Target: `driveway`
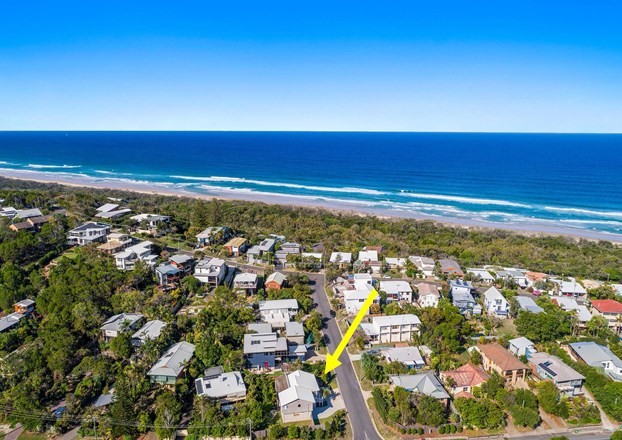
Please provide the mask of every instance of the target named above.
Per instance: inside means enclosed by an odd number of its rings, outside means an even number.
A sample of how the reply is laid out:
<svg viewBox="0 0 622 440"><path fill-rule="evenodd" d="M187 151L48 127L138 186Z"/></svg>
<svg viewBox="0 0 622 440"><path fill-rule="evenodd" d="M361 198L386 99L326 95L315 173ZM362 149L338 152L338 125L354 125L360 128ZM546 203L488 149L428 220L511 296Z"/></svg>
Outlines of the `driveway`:
<svg viewBox="0 0 622 440"><path fill-rule="evenodd" d="M335 370L339 387L342 394L351 424L354 439L361 440L381 440L374 426L368 409L351 362L345 349L339 359L343 364ZM328 346L329 352L333 353L341 339L341 335L336 320L330 316L331 307L324 288L325 279L323 274L307 274L310 280L315 304L324 317L328 318L326 327L323 331L328 340Z"/></svg>

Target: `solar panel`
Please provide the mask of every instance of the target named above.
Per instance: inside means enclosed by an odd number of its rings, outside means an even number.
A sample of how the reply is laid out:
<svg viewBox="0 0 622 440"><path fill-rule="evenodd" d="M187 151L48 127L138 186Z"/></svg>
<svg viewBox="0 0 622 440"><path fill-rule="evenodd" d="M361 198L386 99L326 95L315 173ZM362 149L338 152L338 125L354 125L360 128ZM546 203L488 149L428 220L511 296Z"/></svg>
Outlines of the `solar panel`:
<svg viewBox="0 0 622 440"><path fill-rule="evenodd" d="M553 372L549 367L551 364L552 366L552 362L548 361L547 362L539 364L539 365L542 369L548 373L553 377L557 376L557 373Z"/></svg>
<svg viewBox="0 0 622 440"><path fill-rule="evenodd" d="M198 395L202 395L204 393L201 379L195 381L195 383L196 391Z"/></svg>

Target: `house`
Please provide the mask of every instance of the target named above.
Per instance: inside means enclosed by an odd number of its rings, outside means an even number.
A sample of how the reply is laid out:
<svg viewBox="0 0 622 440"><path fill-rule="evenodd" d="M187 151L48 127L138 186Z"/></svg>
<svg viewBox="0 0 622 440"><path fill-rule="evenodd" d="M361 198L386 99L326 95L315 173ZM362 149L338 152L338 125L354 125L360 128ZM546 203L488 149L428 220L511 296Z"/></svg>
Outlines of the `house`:
<svg viewBox="0 0 622 440"><path fill-rule="evenodd" d="M577 342L568 344L570 349L571 355L577 360L583 361L587 365L601 369L615 381L622 381L622 360L617 356L608 348L593 342Z"/></svg>
<svg viewBox="0 0 622 440"><path fill-rule="evenodd" d="M468 363L454 370L446 371L440 373L440 378L449 388L450 393L456 398L462 397L473 398L473 389L478 387L487 381L490 377L484 370L482 367Z"/></svg>
<svg viewBox="0 0 622 440"><path fill-rule="evenodd" d="M106 320L100 328L101 334L104 342L108 342L122 333L131 331L136 329L143 320L143 314L127 313L122 313L113 316Z"/></svg>
<svg viewBox="0 0 622 440"><path fill-rule="evenodd" d="M288 345L285 337L278 337L274 331L269 333L253 333L244 335L244 342L243 353L249 364L251 369L266 369L273 368L288 356Z"/></svg>
<svg viewBox="0 0 622 440"><path fill-rule="evenodd" d="M23 222L13 223L9 225L9 229L15 232L26 231L34 230L35 229L32 225L32 224L27 221Z"/></svg>
<svg viewBox="0 0 622 440"><path fill-rule="evenodd" d="M182 272L179 268L171 264L163 263L155 268L155 272L158 282L160 286L174 287L178 283L181 278Z"/></svg>
<svg viewBox="0 0 622 440"><path fill-rule="evenodd" d="M488 284L491 284L495 282L495 276L491 275L489 271L485 269L472 268L468 268L466 273L472 274L474 278Z"/></svg>
<svg viewBox="0 0 622 440"><path fill-rule="evenodd" d="M165 322L158 320L152 320L147 322L137 331L133 334L131 338L131 342L133 346L138 347L144 345L148 341L157 339L167 324Z"/></svg>
<svg viewBox="0 0 622 440"><path fill-rule="evenodd" d="M405 268L407 259L405 258L400 258L386 257L385 260L386 265L388 269L393 270L402 270Z"/></svg>
<svg viewBox="0 0 622 440"><path fill-rule="evenodd" d="M30 299L25 299L18 302L13 305L14 311L15 313L19 313L27 316L33 313L35 309L35 301Z"/></svg>
<svg viewBox="0 0 622 440"><path fill-rule="evenodd" d="M193 269L195 261L193 257L189 255L183 254L177 254L169 257L169 263L179 269L182 277L191 273Z"/></svg>
<svg viewBox="0 0 622 440"><path fill-rule="evenodd" d="M24 231L36 231L40 230L43 225L53 219L53 215L45 215L47 216L28 217L25 221L11 224L9 228L15 232Z"/></svg>
<svg viewBox="0 0 622 440"><path fill-rule="evenodd" d="M469 314L476 315L480 315L482 312L482 307L477 303L473 297L470 292L466 292L463 290L459 290L452 294L452 304L458 308L461 314L465 315Z"/></svg>
<svg viewBox="0 0 622 440"><path fill-rule="evenodd" d="M251 247L247 252L247 257L249 264L253 264L256 262L264 262L266 255L271 253L275 250L276 240L272 238L266 238L259 244ZM265 261L269 263L272 261Z"/></svg>
<svg viewBox="0 0 622 440"><path fill-rule="evenodd" d="M358 256L358 260L365 263L374 262L378 262L379 260L378 255L378 251L374 250L363 250L359 252Z"/></svg>
<svg viewBox="0 0 622 440"><path fill-rule="evenodd" d="M424 275L429 277L434 275L435 268L436 266L435 262L432 258L421 256L409 256L408 258Z"/></svg>
<svg viewBox="0 0 622 440"><path fill-rule="evenodd" d="M426 395L434 398L445 404L449 402L450 396L434 373L430 372L426 372L412 375L390 375L389 378L394 387L401 387L410 392Z"/></svg>
<svg viewBox="0 0 622 440"><path fill-rule="evenodd" d="M95 217L110 220L119 218L128 214L133 211L131 209L127 208L121 208L119 209L106 212L100 212L95 215Z"/></svg>
<svg viewBox="0 0 622 440"><path fill-rule="evenodd" d="M459 264L454 260L450 259L441 259L437 262L439 262L441 273L445 275L450 276L463 277L464 273L461 268Z"/></svg>
<svg viewBox="0 0 622 440"><path fill-rule="evenodd" d="M224 248L227 252L229 256L233 256L238 257L246 251L248 243L246 238L240 237L234 237L224 244Z"/></svg>
<svg viewBox="0 0 622 440"><path fill-rule="evenodd" d="M280 245L280 250L285 252L289 254L297 254L301 253L302 247L299 243L291 242L285 242Z"/></svg>
<svg viewBox="0 0 622 440"><path fill-rule="evenodd" d="M374 289L373 284L373 280L370 274L355 274L347 281L345 289L339 291L343 294L345 307L348 314L356 314L361 308L367 298ZM374 305L380 303L379 295L377 295L373 301Z"/></svg>
<svg viewBox="0 0 622 440"><path fill-rule="evenodd" d="M132 246L127 247L124 251L114 254L115 262L118 269L123 270L133 270L138 261L143 261L146 265L148 267L152 269L155 265L157 259L157 255L152 255L151 250L152 242L148 241L144 241Z"/></svg>
<svg viewBox="0 0 622 440"><path fill-rule="evenodd" d="M15 214L15 218L27 220L26 219L37 217L42 217L43 215L41 211L37 208L33 208L31 209L26 209L16 210Z"/></svg>
<svg viewBox="0 0 622 440"><path fill-rule="evenodd" d="M10 330L17 326L19 323L26 315L19 313L12 313L4 317L0 318L0 333L5 331Z"/></svg>
<svg viewBox="0 0 622 440"><path fill-rule="evenodd" d="M570 278L569 281L565 280L557 279L554 278L550 280L558 285L558 291L560 295L573 296L575 297L587 295L587 292L583 286L577 282L575 278Z"/></svg>
<svg viewBox="0 0 622 440"><path fill-rule="evenodd" d="M13 219L17 214L17 210L13 207L4 207L0 208L0 217L9 218Z"/></svg>
<svg viewBox="0 0 622 440"><path fill-rule="evenodd" d="M533 342L528 339L524 337L519 337L509 341L509 351L517 357L526 356L528 359L532 354L537 353Z"/></svg>
<svg viewBox="0 0 622 440"><path fill-rule="evenodd" d="M68 232L68 245L77 245L81 246L97 242L104 242L107 236L110 232L111 227L109 224L96 222L87 222L73 229Z"/></svg>
<svg viewBox="0 0 622 440"><path fill-rule="evenodd" d="M593 315L598 315L603 317L607 320L609 328L613 331L619 334L622 332L622 303L611 299L605 299L603 300L591 300L591 306Z"/></svg>
<svg viewBox="0 0 622 440"><path fill-rule="evenodd" d="M498 318L507 318L509 314L509 304L508 302L501 293L500 291L493 286L488 289L484 294L484 307L486 310L488 315L497 317Z"/></svg>
<svg viewBox="0 0 622 440"><path fill-rule="evenodd" d="M283 299L279 300L268 300L259 302L259 311L262 321L269 323L274 327L284 328L286 322L290 321L295 317L299 310L298 301L295 299Z"/></svg>
<svg viewBox="0 0 622 440"><path fill-rule="evenodd" d="M313 269L320 270L323 266L323 254L315 252L301 252L301 261L306 269Z"/></svg>
<svg viewBox="0 0 622 440"><path fill-rule="evenodd" d="M406 342L412 340L412 333L419 333L419 329L421 322L419 318L413 314L405 314L401 315L379 316L373 317L371 323L361 323L360 325L369 338L371 343L385 343Z"/></svg>
<svg viewBox="0 0 622 440"><path fill-rule="evenodd" d="M437 287L433 284L421 283L416 285L418 292L418 303L420 307L431 307L435 308L438 307L441 295Z"/></svg>
<svg viewBox="0 0 622 440"><path fill-rule="evenodd" d="M197 246L200 247L222 243L228 240L232 237L233 233L230 228L223 226L216 227L209 227L205 229L201 232L195 236L197 240Z"/></svg>
<svg viewBox="0 0 622 440"><path fill-rule="evenodd" d="M544 312L544 309L536 304L534 300L530 297L522 296L518 296L514 298L520 310L536 314Z"/></svg>
<svg viewBox="0 0 622 440"><path fill-rule="evenodd" d="M114 233L110 233L106 238L106 242L98 246L97 249L107 254L112 255L120 252L124 250L133 244L134 240L129 234L116 232Z"/></svg>
<svg viewBox="0 0 622 440"><path fill-rule="evenodd" d="M449 280L450 294L453 295L457 293L460 294L466 293L470 294L474 291L474 287L470 282L461 280L462 279Z"/></svg>
<svg viewBox="0 0 622 440"><path fill-rule="evenodd" d="M316 378L313 374L299 370L285 376L281 376L276 379L275 384L278 395L278 402L282 417L287 416L297 416L298 419L312 419L313 410L318 407L322 407L326 405Z"/></svg>
<svg viewBox="0 0 622 440"><path fill-rule="evenodd" d="M507 350L497 343L491 343L489 344L478 344L476 348L482 356L482 364L485 371L490 372L494 371L506 379L506 383L514 385L517 381L526 379L529 371L529 368Z"/></svg>
<svg viewBox="0 0 622 440"><path fill-rule="evenodd" d="M118 204L107 203L95 209L98 213L109 212L116 210L119 206Z"/></svg>
<svg viewBox="0 0 622 440"><path fill-rule="evenodd" d="M410 346L406 346L404 347L386 348L381 353L387 362L399 362L405 365L410 369L420 369L425 366L425 362L418 348Z"/></svg>
<svg viewBox="0 0 622 440"><path fill-rule="evenodd" d="M585 380L585 377L566 364L559 358L543 352L539 352L533 354L528 360L534 374L541 379L553 382L560 392L566 396L571 397L583 394L582 387Z"/></svg>
<svg viewBox="0 0 622 440"><path fill-rule="evenodd" d="M275 251L274 257L276 266L284 267L288 267L288 256L297 256L301 254L302 247L299 243L291 242L285 242L281 244L279 249Z"/></svg>
<svg viewBox="0 0 622 440"><path fill-rule="evenodd" d="M352 253L342 252L332 252L329 261L330 263L338 266L342 269L346 269L351 265L352 261Z"/></svg>
<svg viewBox="0 0 622 440"><path fill-rule="evenodd" d="M255 323L250 323L247 325L247 329L249 332L262 333L269 333L273 332L273 329L271 324L262 322L253 322Z"/></svg>
<svg viewBox="0 0 622 440"><path fill-rule="evenodd" d="M152 367L147 374L151 382L166 385L175 385L179 377L184 373L186 365L194 355L195 347L194 345L184 341L177 343L170 347L167 351Z"/></svg>
<svg viewBox="0 0 622 440"><path fill-rule="evenodd" d="M413 290L410 285L407 281L399 280L381 280L379 284L379 289L387 294L387 298L386 299L387 303L396 302L405 302L412 303Z"/></svg>
<svg viewBox="0 0 622 440"><path fill-rule="evenodd" d="M268 276L265 282L265 289L268 290L272 289L275 290L279 290L284 287L287 281L287 277L283 274L279 272L274 272Z"/></svg>
<svg viewBox="0 0 622 440"><path fill-rule="evenodd" d="M302 323L295 321L285 322L285 335L289 343L293 343L301 345L305 343L304 338L305 334L304 331L304 327Z"/></svg>
<svg viewBox="0 0 622 440"><path fill-rule="evenodd" d="M580 305L575 298L564 296L560 297L553 297L552 302L556 304L561 308L566 311L574 313L580 328L585 328L586 323L592 318L592 315L586 306L582 304Z"/></svg>
<svg viewBox="0 0 622 440"><path fill-rule="evenodd" d="M163 232L168 229L167 225L170 221L170 217L162 215L154 214L138 214L129 218L139 224L136 230L139 233L147 234L152 235L157 235Z"/></svg>
<svg viewBox="0 0 622 440"><path fill-rule="evenodd" d="M211 287L216 287L222 284L226 276L228 267L223 259L207 257L199 261L199 262L195 267L193 276L198 279L201 283L206 284Z"/></svg>
<svg viewBox="0 0 622 440"><path fill-rule="evenodd" d="M520 287L525 288L529 286L529 281L525 273L519 269L511 268L504 268L504 274L506 279L512 280Z"/></svg>
<svg viewBox="0 0 622 440"><path fill-rule="evenodd" d="M244 290L248 294L254 294L257 292L258 278L257 274L245 273L240 273L235 275L233 285L234 290Z"/></svg>
<svg viewBox="0 0 622 440"><path fill-rule="evenodd" d="M205 375L195 380L195 388L198 396L204 396L217 401L224 405L228 405L245 399L247 390L242 375L240 371L224 372L220 366L215 368L206 370ZM217 368L221 369L218 374L211 374L210 370L214 370Z"/></svg>

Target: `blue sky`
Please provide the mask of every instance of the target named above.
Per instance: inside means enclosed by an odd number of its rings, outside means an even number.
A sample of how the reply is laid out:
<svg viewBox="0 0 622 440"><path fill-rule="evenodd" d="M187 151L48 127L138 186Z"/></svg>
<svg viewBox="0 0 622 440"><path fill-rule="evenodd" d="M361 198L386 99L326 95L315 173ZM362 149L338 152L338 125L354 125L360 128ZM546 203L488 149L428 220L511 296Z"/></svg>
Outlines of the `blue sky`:
<svg viewBox="0 0 622 440"><path fill-rule="evenodd" d="M588 2L484 1L283 1L81 1L4 2L0 7L0 130L58 129L63 130L277 130L622 132L622 2L602 1L590 8Z"/></svg>

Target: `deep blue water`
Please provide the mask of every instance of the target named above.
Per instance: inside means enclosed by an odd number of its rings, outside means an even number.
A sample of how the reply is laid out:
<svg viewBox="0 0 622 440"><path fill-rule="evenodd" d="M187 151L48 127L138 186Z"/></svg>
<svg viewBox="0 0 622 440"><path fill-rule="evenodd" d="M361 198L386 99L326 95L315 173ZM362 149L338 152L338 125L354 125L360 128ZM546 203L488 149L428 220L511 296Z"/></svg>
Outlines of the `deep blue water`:
<svg viewBox="0 0 622 440"><path fill-rule="evenodd" d="M393 214L416 215L515 224L528 224L615 233L622 233L622 135L498 134L414 133L203 132L0 132L0 174L10 169L89 176L96 179L123 179L142 182L145 186L177 188L192 192L243 197L270 197L279 194L309 202L383 210Z"/></svg>

